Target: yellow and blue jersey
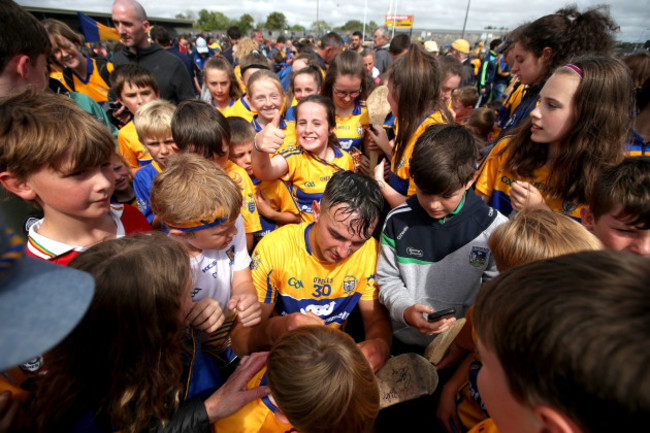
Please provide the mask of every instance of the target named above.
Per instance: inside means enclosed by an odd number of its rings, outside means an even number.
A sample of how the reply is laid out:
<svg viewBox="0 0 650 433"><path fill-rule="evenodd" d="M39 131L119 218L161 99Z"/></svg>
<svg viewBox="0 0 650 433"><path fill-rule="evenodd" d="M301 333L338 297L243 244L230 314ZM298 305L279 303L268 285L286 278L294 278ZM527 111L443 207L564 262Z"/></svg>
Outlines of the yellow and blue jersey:
<svg viewBox="0 0 650 433"><path fill-rule="evenodd" d="M332 161L326 161L300 147L281 152L288 166L287 177L290 181L292 186L292 194L299 206L302 222L309 223L313 222L312 205L314 200L319 201L323 194L327 183L335 172L354 169L353 157L347 152L333 146L335 157Z"/></svg>
<svg viewBox="0 0 650 433"><path fill-rule="evenodd" d="M476 191L488 197L488 204L508 217L513 211L511 203L511 186L516 180L529 182L539 190L549 208L554 211L568 216L581 222L580 212L584 204L574 203L550 196L547 181L550 171L545 165L535 170L533 178L521 178L508 171L505 167L510 152L507 148L511 140L507 138L499 141L486 158L480 170L480 174L475 184Z"/></svg>
<svg viewBox="0 0 650 433"><path fill-rule="evenodd" d="M159 174L162 170L155 160L152 163L137 171L134 177L133 186L137 201L137 207L146 218L150 224L152 223L155 215L153 213L150 206L150 196L154 178Z"/></svg>
<svg viewBox="0 0 650 433"><path fill-rule="evenodd" d="M148 151L139 140L133 120L128 123L118 131L118 148L120 153L122 154L132 170L136 170L149 164L152 162L152 157Z"/></svg>
<svg viewBox="0 0 650 433"><path fill-rule="evenodd" d="M627 140L625 152L626 156L644 156L650 154L650 141L646 141L643 137L633 130L631 130L630 138Z"/></svg>
<svg viewBox="0 0 650 433"><path fill-rule="evenodd" d="M300 213L299 208L292 194L291 186L284 179L277 179L270 181L259 181L257 178L252 180L256 190L260 190L268 197L271 207L278 212L289 212L299 216ZM261 231L255 233L255 238L261 238L265 236L276 229L276 223L260 214L260 220L262 227Z"/></svg>
<svg viewBox="0 0 650 433"><path fill-rule="evenodd" d="M210 96L210 101L209 101L212 106L221 112L224 116L225 117L230 117L234 116L231 114L225 115L227 114L229 109L234 105L236 101L232 99L231 98L230 103L227 108L222 109L215 106L212 96Z"/></svg>
<svg viewBox="0 0 650 433"><path fill-rule="evenodd" d="M70 70L73 82L73 88L71 90L85 94L101 105L108 101L108 93L110 89L110 83L107 83L100 74L100 71L95 59L85 56L87 60L87 73L85 77L79 76L74 70ZM113 72L114 68L113 64L107 61L105 64L106 69L109 74Z"/></svg>
<svg viewBox="0 0 650 433"><path fill-rule="evenodd" d="M342 149L348 151L354 147L361 151L365 135L365 130L369 124L369 119L365 101L360 101L356 100L354 109L351 114L344 118L340 118L337 113L336 118L336 126L334 131L337 138Z"/></svg>
<svg viewBox="0 0 650 433"><path fill-rule="evenodd" d="M255 194L254 186L252 181L245 170L233 162L228 160L224 168L224 170L233 181L237 184L241 191L243 199L241 211L241 214L244 221L245 233L253 233L258 231L262 228L258 211L256 206L254 192Z"/></svg>
<svg viewBox="0 0 650 433"><path fill-rule="evenodd" d="M301 311L312 312L325 321L326 325L340 327L360 300L378 300L378 291L375 285L375 272L378 250L378 242L371 237L361 248L339 263L323 263L313 255L309 239L309 232L315 226L302 224L298 225L291 224L279 228L262 239L253 254L251 261L252 278L257 291L259 301L266 304L275 304L275 309L281 316Z"/></svg>
<svg viewBox="0 0 650 433"><path fill-rule="evenodd" d="M257 115L256 111L251 108L244 98L246 95L244 94L235 102L229 107L222 111L222 114L226 117L240 117L244 118L247 122L252 122L254 115Z"/></svg>
<svg viewBox="0 0 650 433"><path fill-rule="evenodd" d="M405 147L400 160L396 162L396 154L394 153L391 163L390 178L389 182L391 187L401 194L407 196L415 195L415 184L411 178L410 173L410 164L415 144L417 140L428 127L437 123L445 123L441 111L436 111L424 119L415 130L409 139ZM395 130L397 136L399 125L399 119L395 120L396 125Z"/></svg>
<svg viewBox="0 0 650 433"><path fill-rule="evenodd" d="M245 405L239 410L230 416L218 420L212 426L212 433L287 433L295 431L292 425L279 422L275 416L276 407L270 400L268 396L251 401ZM268 385L265 366L245 385L247 390L253 389L260 386Z"/></svg>

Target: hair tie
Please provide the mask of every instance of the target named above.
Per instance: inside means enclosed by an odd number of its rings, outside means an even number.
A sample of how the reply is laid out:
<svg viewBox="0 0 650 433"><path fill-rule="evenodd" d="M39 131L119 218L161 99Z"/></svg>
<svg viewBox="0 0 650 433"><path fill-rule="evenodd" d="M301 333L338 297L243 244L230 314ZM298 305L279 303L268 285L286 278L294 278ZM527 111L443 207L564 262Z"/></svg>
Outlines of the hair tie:
<svg viewBox="0 0 650 433"><path fill-rule="evenodd" d="M568 64L563 66L565 68L567 68L571 70L577 74L582 80L583 77L583 73L581 69L577 66L573 64Z"/></svg>

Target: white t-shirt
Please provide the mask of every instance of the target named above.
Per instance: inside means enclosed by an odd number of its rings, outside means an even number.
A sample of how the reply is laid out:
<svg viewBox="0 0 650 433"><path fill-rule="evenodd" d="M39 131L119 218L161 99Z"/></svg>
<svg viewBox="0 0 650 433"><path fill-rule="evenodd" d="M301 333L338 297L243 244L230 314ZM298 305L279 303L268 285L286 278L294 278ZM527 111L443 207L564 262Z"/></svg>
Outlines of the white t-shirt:
<svg viewBox="0 0 650 433"><path fill-rule="evenodd" d="M210 297L218 301L223 311L227 315L227 305L231 295L232 280L234 272L244 269L250 265L250 257L247 250L246 241L246 235L241 214L237 219L235 225L238 232L228 246L221 250L206 250L190 260L192 276L194 287L192 294L193 301L197 301L206 297Z"/></svg>

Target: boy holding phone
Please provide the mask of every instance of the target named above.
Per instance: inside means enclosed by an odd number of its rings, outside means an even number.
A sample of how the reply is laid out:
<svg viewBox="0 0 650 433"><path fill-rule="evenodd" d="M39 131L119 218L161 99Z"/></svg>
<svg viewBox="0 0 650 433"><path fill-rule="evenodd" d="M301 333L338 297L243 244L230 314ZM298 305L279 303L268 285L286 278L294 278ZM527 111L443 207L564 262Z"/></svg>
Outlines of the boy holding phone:
<svg viewBox="0 0 650 433"><path fill-rule="evenodd" d="M482 201L470 188L475 178L478 152L473 136L463 126L439 124L429 127L416 142L411 163L411 175L416 186L416 194L388 214L381 238L381 252L378 258L376 280L379 287L379 300L388 308L392 320L394 340L394 354L413 351L421 354L431 341L455 322L455 317L462 317L471 305L482 283L497 275L497 268L488 246L488 239L493 230L507 219Z"/></svg>

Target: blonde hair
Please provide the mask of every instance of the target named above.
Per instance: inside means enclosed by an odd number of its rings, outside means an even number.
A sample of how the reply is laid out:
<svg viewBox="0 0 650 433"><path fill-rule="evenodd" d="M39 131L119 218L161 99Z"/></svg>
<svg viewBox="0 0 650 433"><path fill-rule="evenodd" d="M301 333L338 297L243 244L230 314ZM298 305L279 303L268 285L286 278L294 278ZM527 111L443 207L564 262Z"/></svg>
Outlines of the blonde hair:
<svg viewBox="0 0 650 433"><path fill-rule="evenodd" d="M141 142L148 138L166 138L166 136L172 136L171 127L171 123L175 109L175 107L172 103L165 100L158 99L142 105L135 114L134 121L138 137Z"/></svg>
<svg viewBox="0 0 650 433"><path fill-rule="evenodd" d="M285 333L271 349L267 362L267 376L272 395L278 406L297 430L304 433L322 433L334 431L338 433L351 433L362 432L370 429L379 411L379 392L375 376L365 357L351 337L340 331L329 327L319 326L304 326Z"/></svg>
<svg viewBox="0 0 650 433"><path fill-rule="evenodd" d="M562 214L545 209L527 209L518 213L514 218L496 228L489 239L488 243L500 273L518 265L561 255L588 250L599 250L603 248L601 242L581 224Z"/></svg>
<svg viewBox="0 0 650 433"><path fill-rule="evenodd" d="M255 83L262 80L268 80L272 82L276 87L284 99L285 93L280 80L276 74L268 70L260 69L253 73L248 80L247 87L249 95L253 94L252 93L252 89Z"/></svg>
<svg viewBox="0 0 650 433"><path fill-rule="evenodd" d="M157 175L154 179L150 197L150 203L153 213L158 216L163 223L174 226L182 225L193 220L201 220L214 219L215 211L219 211L220 217L230 220L235 218L239 215L242 204L242 194L236 183L222 170L216 167L212 162L201 156L189 153L183 153L170 156L168 164L164 171Z"/></svg>
<svg viewBox="0 0 650 433"><path fill-rule="evenodd" d="M236 45L236 49L233 57L241 63L241 60L247 55L251 53L255 52L259 53L259 44L248 37L242 37Z"/></svg>
<svg viewBox="0 0 650 433"><path fill-rule="evenodd" d="M108 161L115 148L113 139L106 126L84 111L70 97L46 92L38 93L29 90L22 93L0 99L0 171L8 171L22 180L46 166L64 174L70 174L85 168L97 166Z"/></svg>
<svg viewBox="0 0 650 433"><path fill-rule="evenodd" d="M474 107L478 100L478 91L472 86L465 86L460 88L453 92L452 98L457 101L461 102L464 107L470 106Z"/></svg>

